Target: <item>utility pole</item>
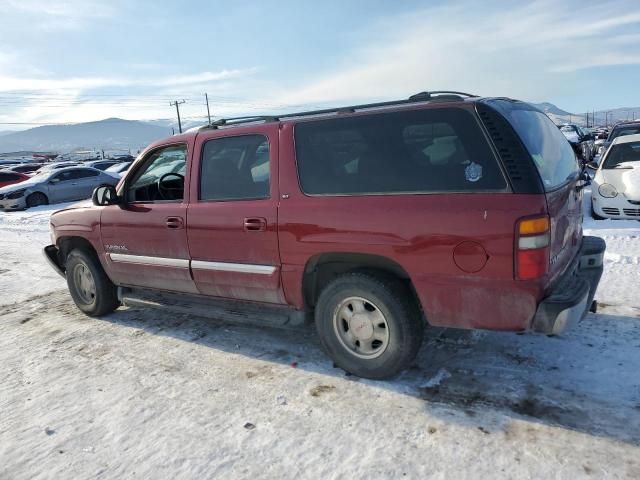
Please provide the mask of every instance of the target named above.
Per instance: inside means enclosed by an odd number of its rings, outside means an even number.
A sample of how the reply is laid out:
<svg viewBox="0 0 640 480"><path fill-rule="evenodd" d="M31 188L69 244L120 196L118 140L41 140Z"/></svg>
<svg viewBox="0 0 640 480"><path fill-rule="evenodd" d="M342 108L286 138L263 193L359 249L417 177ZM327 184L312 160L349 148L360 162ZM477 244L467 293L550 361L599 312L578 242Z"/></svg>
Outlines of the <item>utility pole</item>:
<svg viewBox="0 0 640 480"><path fill-rule="evenodd" d="M208 123L211 124L211 118L208 99L208 95L206 92L204 93L206 102L207 109Z"/></svg>
<svg viewBox="0 0 640 480"><path fill-rule="evenodd" d="M178 123L179 129L179 133L182 133L181 121L180 117L179 106L181 104L187 103L186 102L185 100L179 101L177 100L173 102L170 102L170 106L175 106L176 108Z"/></svg>

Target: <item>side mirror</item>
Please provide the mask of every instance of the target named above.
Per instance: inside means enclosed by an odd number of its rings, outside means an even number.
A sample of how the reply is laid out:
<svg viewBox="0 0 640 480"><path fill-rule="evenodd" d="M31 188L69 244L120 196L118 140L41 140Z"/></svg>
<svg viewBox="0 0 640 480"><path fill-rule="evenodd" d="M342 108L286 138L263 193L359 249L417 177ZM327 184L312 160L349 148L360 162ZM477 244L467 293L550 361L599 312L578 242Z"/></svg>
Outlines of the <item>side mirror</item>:
<svg viewBox="0 0 640 480"><path fill-rule="evenodd" d="M104 186L100 186L94 189L92 196L92 201L94 205L99 206L104 206L117 204L122 202L118 196L115 187L111 185L106 185Z"/></svg>
<svg viewBox="0 0 640 480"><path fill-rule="evenodd" d="M54 184L59 183L60 179L56 177L55 177L51 179L50 179L49 183L52 184Z"/></svg>

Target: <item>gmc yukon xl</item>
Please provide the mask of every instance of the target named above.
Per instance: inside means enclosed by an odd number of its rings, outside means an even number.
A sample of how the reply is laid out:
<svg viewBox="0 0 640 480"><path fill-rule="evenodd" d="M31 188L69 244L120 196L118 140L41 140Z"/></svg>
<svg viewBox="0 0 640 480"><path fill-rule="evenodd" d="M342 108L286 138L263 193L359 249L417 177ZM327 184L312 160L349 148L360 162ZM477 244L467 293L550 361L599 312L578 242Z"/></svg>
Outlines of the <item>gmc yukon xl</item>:
<svg viewBox="0 0 640 480"><path fill-rule="evenodd" d="M359 376L378 379L393 376L412 363L419 349L426 326L537 332L557 335L583 318L591 307L603 267L604 241L582 235L582 190L588 182L569 143L546 115L527 103L505 98L482 98L457 92L423 92L404 100L277 116L227 119L154 143L142 153L116 187L104 186L94 190L93 205L62 210L51 216L51 242L44 254L67 281L71 296L80 310L93 317L107 314L122 305L162 305L231 320L252 317L266 325L294 325L312 317L324 349L339 367Z"/></svg>

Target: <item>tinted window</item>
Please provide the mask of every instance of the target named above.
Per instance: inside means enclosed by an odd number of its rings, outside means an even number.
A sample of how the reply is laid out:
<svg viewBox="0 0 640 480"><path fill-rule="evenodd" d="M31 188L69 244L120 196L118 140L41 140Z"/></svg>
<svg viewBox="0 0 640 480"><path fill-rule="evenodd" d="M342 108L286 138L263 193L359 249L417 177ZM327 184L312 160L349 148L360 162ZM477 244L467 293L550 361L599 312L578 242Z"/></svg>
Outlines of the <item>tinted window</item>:
<svg viewBox="0 0 640 480"><path fill-rule="evenodd" d="M607 155L602 168L605 169L613 169L619 166L625 166L623 164L630 162L640 162L640 142L631 142L629 143L625 143L613 145Z"/></svg>
<svg viewBox="0 0 640 480"><path fill-rule="evenodd" d="M99 172L95 170L91 169L77 169L71 171L71 178L76 179L80 179L84 178L95 177L99 175Z"/></svg>
<svg viewBox="0 0 640 480"><path fill-rule="evenodd" d="M543 182L546 191L551 191L564 183L579 172L579 166L574 151L565 137L551 120L542 112L528 108L513 107L500 109L510 122L520 137L534 161Z"/></svg>
<svg viewBox="0 0 640 480"><path fill-rule="evenodd" d="M11 173L1 173L0 171L0 182L14 181L20 178L19 176Z"/></svg>
<svg viewBox="0 0 640 480"><path fill-rule="evenodd" d="M179 145L162 148L154 151L147 157L142 166L135 173L128 186L128 197L130 201L140 201L145 202L182 200L184 196L184 177L186 170L186 146Z"/></svg>
<svg viewBox="0 0 640 480"><path fill-rule="evenodd" d="M461 192L505 189L507 185L494 156L473 115L464 109L444 108L380 114L301 123L295 126L296 153L301 187L307 194L357 194L431 192Z"/></svg>
<svg viewBox="0 0 640 480"><path fill-rule="evenodd" d="M615 138L626 135L640 134L640 123L637 125L629 125L614 127L607 141L612 142Z"/></svg>
<svg viewBox="0 0 640 480"><path fill-rule="evenodd" d="M230 137L211 140L205 143L203 150L200 179L200 200L257 199L269 197L270 173L269 146L267 138L261 135L245 135L247 136Z"/></svg>

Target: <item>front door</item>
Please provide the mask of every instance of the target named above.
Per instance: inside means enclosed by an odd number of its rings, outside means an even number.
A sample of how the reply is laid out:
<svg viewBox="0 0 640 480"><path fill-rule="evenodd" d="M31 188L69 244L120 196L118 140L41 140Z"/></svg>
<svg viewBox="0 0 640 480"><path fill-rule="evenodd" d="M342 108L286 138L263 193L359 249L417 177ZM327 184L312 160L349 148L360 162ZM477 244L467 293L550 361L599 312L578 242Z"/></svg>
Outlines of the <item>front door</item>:
<svg viewBox="0 0 640 480"><path fill-rule="evenodd" d="M104 207L101 217L101 235L107 258L107 268L110 278L117 284L151 288L179 292L198 293L190 274L186 227L185 178L187 174L187 144L176 144L156 148L148 153L142 161L138 163L118 192L126 200L123 204Z"/></svg>
<svg viewBox="0 0 640 480"><path fill-rule="evenodd" d="M198 134L194 151L203 153L193 160L194 170L201 173L191 178L187 231L193 277L199 291L205 295L273 303L285 303L280 281L280 264L277 236L277 211L278 193L277 182L278 126L269 124L234 130L234 136L221 137L226 131L206 131Z"/></svg>

